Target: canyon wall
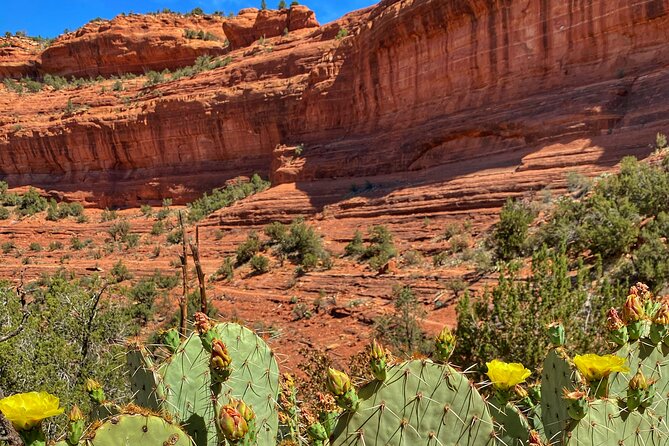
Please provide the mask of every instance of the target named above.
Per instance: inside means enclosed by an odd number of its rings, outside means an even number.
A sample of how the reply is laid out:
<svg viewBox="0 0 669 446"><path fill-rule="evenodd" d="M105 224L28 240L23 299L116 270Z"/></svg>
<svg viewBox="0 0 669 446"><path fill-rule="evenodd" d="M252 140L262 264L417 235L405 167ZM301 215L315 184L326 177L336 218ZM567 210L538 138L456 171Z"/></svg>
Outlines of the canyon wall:
<svg viewBox="0 0 669 446"><path fill-rule="evenodd" d="M59 92L48 91L20 97L5 91L0 94L0 175L13 184L34 184L60 191L86 190L92 202L127 204L158 198L168 192L184 201L232 177L258 172L282 181L310 182L333 178L404 174L407 181L422 171L438 169L437 177L446 178L488 167L521 165L523 157L553 144L585 140L584 153L594 146L605 149L587 162L614 163L624 154L646 154L656 131L667 125L669 45L669 1L579 0L564 1L388 0L319 28L305 27L256 41L251 19L240 36L227 55L233 60L227 66L149 88L141 80L127 83L125 93L101 92L100 85ZM41 55L52 67L87 66L77 57L117 64L99 45L97 59L62 42ZM278 145L303 147L301 156L276 156ZM62 113L68 101L85 106L73 116ZM561 163L559 155L547 162Z"/></svg>

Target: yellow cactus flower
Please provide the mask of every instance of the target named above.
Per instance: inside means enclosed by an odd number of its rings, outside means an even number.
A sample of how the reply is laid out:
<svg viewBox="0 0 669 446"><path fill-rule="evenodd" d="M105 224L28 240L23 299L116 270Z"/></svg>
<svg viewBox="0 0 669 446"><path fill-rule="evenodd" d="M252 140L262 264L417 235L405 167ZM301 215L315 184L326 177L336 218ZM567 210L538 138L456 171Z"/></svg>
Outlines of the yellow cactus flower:
<svg viewBox="0 0 669 446"><path fill-rule="evenodd" d="M619 372L624 373L629 372L629 368L625 364L625 359L614 355L606 355L587 354L583 355L576 355L573 360L581 375L589 382L600 380L607 377L614 372Z"/></svg>
<svg viewBox="0 0 669 446"><path fill-rule="evenodd" d="M46 392L30 392L28 393L17 394L1 399L0 400L0 410L12 423L17 430L28 430L38 425L44 419L64 413L64 408L59 407L59 398Z"/></svg>
<svg viewBox="0 0 669 446"><path fill-rule="evenodd" d="M495 389L505 391L525 381L531 374L530 370L526 369L521 363L508 363L495 359L493 361L485 363L488 369L486 373L490 379Z"/></svg>

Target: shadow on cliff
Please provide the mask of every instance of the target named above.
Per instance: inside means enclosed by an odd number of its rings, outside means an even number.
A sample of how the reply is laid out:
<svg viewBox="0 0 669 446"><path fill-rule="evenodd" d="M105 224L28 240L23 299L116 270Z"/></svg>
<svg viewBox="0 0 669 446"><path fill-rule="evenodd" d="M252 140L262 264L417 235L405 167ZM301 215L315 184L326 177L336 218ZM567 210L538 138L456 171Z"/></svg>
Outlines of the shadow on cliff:
<svg viewBox="0 0 669 446"><path fill-rule="evenodd" d="M408 193L398 201L423 203L439 196L451 198L440 204L435 202L430 211L437 212L500 207L507 197L563 185L566 173L570 171L606 170L614 168L624 156L632 155L641 158L648 156L652 150L646 144L630 147L616 147L608 148L599 146L601 153L589 156L587 147L579 161L576 153L573 162L564 164L558 155L550 164L533 166L525 164L524 159L542 149L535 147L526 147L491 155L481 154L479 156L420 169L384 174L315 179L295 182L296 188L306 195L316 212L322 212L326 206L336 205L341 208L370 207L369 212L373 215L375 206L386 205L388 214L412 213L412 209L405 206L396 210L391 209L395 200L388 198L397 191L421 188L416 194ZM457 197L463 183L459 179L479 187L480 193L469 203L467 196L472 192L462 193L461 200ZM575 142L568 138L558 138L551 144L567 146ZM365 198L364 202L352 199L356 197ZM426 192L434 197L419 195ZM544 169L547 173L541 176Z"/></svg>

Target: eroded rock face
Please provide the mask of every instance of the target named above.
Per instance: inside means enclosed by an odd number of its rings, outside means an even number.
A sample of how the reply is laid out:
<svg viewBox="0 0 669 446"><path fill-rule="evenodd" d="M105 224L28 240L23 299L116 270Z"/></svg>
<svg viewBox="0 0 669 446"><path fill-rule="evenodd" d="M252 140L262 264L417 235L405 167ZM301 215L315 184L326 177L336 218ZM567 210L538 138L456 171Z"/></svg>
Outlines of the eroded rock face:
<svg viewBox="0 0 669 446"><path fill-rule="evenodd" d="M0 79L5 78L12 78L16 79L36 74L38 64L37 59L42 46L30 39L17 37L0 37Z"/></svg>
<svg viewBox="0 0 669 446"><path fill-rule="evenodd" d="M392 175L406 182L428 171L436 178L449 179L488 168L522 168L527 157L541 152L543 165L574 163L611 165L624 154L645 154L656 133L669 127L669 75L664 68L669 62L669 1L594 0L588 3L507 1L502 4L478 1L409 0L384 2L322 27L293 32L258 43L256 34L229 33L229 39L240 38L228 55L234 59L228 66L146 89L141 79L125 84L125 91L100 93L100 85L64 92L47 92L21 97L5 92L0 95L0 173L12 184L38 184L50 189L87 191L90 201L130 205L171 191L176 201L188 199L235 176L257 172L281 182L315 182L344 177L348 185L375 176ZM298 164L281 161L282 154L272 154L279 145L292 146L305 146ZM246 21L253 33L263 13L247 9L233 23ZM565 159L553 147L578 147L584 156ZM62 114L68 100L87 106L75 115Z"/></svg>
<svg viewBox="0 0 669 446"><path fill-rule="evenodd" d="M65 76L89 77L116 75L126 73L140 74L150 70L174 69L192 64L198 56L208 54L214 56L226 52L225 35L221 28L223 18L215 16L183 16L172 14L134 15L120 16L110 21L104 20L90 22L79 30L62 36L41 54L41 72ZM199 38L186 36L186 31L209 33L206 40Z"/></svg>
<svg viewBox="0 0 669 446"><path fill-rule="evenodd" d="M248 46L262 38L268 38L277 37L289 32L305 29L315 28L319 26L313 11L305 6L296 5L284 10L259 10L255 8L242 9L237 16L224 22L223 29L231 45L235 49Z"/></svg>

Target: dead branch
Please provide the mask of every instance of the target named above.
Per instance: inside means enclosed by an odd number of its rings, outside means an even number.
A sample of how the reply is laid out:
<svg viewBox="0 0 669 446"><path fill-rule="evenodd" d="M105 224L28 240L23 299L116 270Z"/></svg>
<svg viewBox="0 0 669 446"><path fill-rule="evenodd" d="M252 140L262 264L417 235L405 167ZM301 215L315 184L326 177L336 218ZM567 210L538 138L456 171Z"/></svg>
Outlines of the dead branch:
<svg viewBox="0 0 669 446"><path fill-rule="evenodd" d="M179 255L182 269L182 279L183 285L182 296L180 300L180 308L181 312L180 325L180 333L182 337L185 337L186 333L188 310L188 282L187 259L187 233L183 221L183 215L181 211L179 211L179 222L182 233L182 254Z"/></svg>
<svg viewBox="0 0 669 446"><path fill-rule="evenodd" d="M196 243L191 242L190 247L195 265L196 271L198 278L200 294L201 307L200 311L205 314L207 314L207 304L205 282L205 276L203 271L201 265L199 254L199 228L200 227L196 226Z"/></svg>
<svg viewBox="0 0 669 446"><path fill-rule="evenodd" d="M26 297L26 293L24 289L23 270L20 277L20 282L16 289L16 293L19 298L19 301L21 305L20 312L22 313L22 317L20 322L17 327L4 335L0 336L0 343L7 341L16 336L22 331L30 315L29 304Z"/></svg>

